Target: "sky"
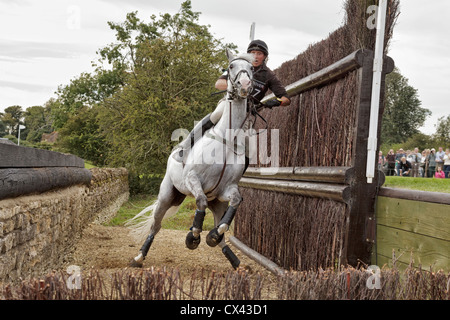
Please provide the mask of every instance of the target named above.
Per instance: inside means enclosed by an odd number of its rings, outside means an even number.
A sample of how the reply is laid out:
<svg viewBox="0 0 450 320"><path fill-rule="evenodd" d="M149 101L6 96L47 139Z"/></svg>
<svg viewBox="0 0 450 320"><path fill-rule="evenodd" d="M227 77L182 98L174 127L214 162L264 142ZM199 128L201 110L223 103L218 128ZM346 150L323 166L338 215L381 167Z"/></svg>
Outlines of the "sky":
<svg viewBox="0 0 450 320"><path fill-rule="evenodd" d="M147 22L152 14L166 13L175 14L184 0L0 0L0 113L8 106L19 105L24 109L32 106L45 104L55 93L59 85L65 85L84 72L93 72L91 62L97 58L96 50L114 41L114 32L107 26L108 21L123 22L128 12L137 11L140 18ZM310 45L323 39L343 24L345 14L342 0L260 0L256 1L228 0L191 0L193 11L200 12L200 24L210 25L210 31L224 42L237 44L239 52L244 52L249 42L250 26L255 21L255 38L264 40L269 46L269 67L274 70L284 62L293 59ZM419 0L400 0L401 11L390 47L389 56L393 58L402 75L409 79L409 84L417 89L422 106L432 111L432 115L419 130L426 134L434 134L437 119L450 114L450 43L447 24L447 16L450 11L450 0L423 1Z"/></svg>

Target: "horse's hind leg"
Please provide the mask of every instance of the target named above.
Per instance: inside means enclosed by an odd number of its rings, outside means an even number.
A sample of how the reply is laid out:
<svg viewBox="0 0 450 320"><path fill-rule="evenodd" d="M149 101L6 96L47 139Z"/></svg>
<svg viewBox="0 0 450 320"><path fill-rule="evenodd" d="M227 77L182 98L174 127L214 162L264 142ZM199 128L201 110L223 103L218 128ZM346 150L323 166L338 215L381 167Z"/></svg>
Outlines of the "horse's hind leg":
<svg viewBox="0 0 450 320"><path fill-rule="evenodd" d="M209 207L213 213L214 217L215 225L217 227L221 221L227 210L228 206L228 202L221 202L217 199L216 199L209 203ZM231 249L226 243L222 233L218 244L222 251L222 252L231 264L235 270L240 266L240 259L235 255Z"/></svg>
<svg viewBox="0 0 450 320"><path fill-rule="evenodd" d="M130 266L135 267L142 267L144 260L153 242L154 238L161 228L161 224L165 214L172 208L174 209L180 205L184 201L185 196L175 189L169 178L166 176L161 184L160 190L157 202L155 207L153 211L153 220L150 227L149 234L141 248L138 255L131 262Z"/></svg>

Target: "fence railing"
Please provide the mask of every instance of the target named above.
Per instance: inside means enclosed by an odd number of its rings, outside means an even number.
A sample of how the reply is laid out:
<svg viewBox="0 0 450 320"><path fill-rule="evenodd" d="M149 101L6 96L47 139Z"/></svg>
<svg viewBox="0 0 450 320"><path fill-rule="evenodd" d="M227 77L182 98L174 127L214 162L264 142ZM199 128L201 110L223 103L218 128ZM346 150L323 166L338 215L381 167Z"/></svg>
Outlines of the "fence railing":
<svg viewBox="0 0 450 320"><path fill-rule="evenodd" d="M450 193L429 192L412 190L385 188L381 188L378 196L376 212L377 236L376 247L374 251L373 264L391 266L395 262L400 266L407 267L412 261L415 267L421 265L423 269L429 269L450 271Z"/></svg>

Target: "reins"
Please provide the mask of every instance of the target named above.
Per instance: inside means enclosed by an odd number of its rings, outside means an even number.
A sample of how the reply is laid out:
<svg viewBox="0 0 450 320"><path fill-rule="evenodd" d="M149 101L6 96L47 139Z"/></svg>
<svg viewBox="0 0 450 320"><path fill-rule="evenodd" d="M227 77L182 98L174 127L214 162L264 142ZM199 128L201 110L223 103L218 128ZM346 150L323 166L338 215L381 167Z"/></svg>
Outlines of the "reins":
<svg viewBox="0 0 450 320"><path fill-rule="evenodd" d="M225 151L224 164L218 181L212 190L209 191L207 195L212 193L219 185L222 179L226 168L227 158L227 153L225 149ZM232 123L231 121L232 117L232 100L229 100L229 113L230 111L229 118L229 129L231 129Z"/></svg>

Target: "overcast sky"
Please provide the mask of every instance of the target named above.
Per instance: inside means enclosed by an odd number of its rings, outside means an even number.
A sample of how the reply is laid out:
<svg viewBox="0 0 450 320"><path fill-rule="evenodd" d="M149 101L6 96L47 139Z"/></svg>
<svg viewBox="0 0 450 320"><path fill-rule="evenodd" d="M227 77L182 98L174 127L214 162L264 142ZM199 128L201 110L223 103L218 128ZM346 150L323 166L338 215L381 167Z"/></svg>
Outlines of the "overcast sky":
<svg viewBox="0 0 450 320"><path fill-rule="evenodd" d="M42 105L51 98L59 85L65 85L83 72L92 72L91 61L95 60L98 49L114 41L114 32L109 29L106 21L123 22L127 12L138 11L140 18L149 21L148 17L153 14L177 12L183 0L4 0L0 0L0 112L10 105L20 105L24 109L36 105ZM201 12L200 23L212 25L210 30L225 42L237 44L240 52L244 52L249 42L250 23L256 22L256 37L265 40L269 46L270 56L268 66L273 69L302 52L312 43L322 40L342 24L344 19L343 0L262 0L254 1L232 0L192 0L193 11ZM450 43L448 33L447 16L450 11L450 0L423 1L419 0L402 0L401 12L389 53L402 73L417 90L423 106L434 112L420 131L431 135L438 118L450 114Z"/></svg>

